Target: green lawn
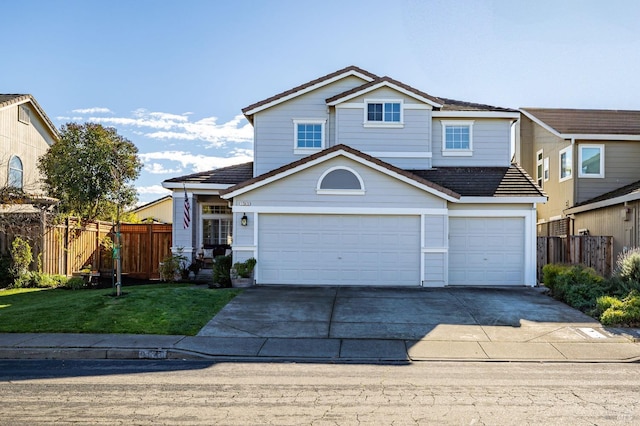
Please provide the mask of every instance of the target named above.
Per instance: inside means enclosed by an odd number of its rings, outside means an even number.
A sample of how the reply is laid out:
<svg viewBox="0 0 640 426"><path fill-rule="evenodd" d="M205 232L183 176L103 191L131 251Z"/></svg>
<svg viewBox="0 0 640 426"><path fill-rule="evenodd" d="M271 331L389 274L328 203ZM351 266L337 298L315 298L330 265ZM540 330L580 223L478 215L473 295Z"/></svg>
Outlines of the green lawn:
<svg viewBox="0 0 640 426"><path fill-rule="evenodd" d="M154 285L126 286L122 288L123 296L113 297L114 289L88 290L43 289L20 289L0 290L0 332L13 332L32 333L36 332L67 333L117 333L195 335L201 328L241 290L231 289L210 289L189 284L152 284Z"/></svg>

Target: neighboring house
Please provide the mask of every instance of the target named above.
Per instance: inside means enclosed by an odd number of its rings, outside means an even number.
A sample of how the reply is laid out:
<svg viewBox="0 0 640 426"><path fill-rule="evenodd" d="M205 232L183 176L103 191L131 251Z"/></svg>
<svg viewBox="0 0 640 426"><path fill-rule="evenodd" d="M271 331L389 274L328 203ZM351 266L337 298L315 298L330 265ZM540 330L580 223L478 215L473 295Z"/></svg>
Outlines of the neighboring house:
<svg viewBox="0 0 640 426"><path fill-rule="evenodd" d="M16 187L31 195L44 195L41 177L37 167L37 161L59 137L57 130L33 96L26 94L0 94L0 187Z"/></svg>
<svg viewBox="0 0 640 426"><path fill-rule="evenodd" d="M640 193L640 168L637 163L640 158L640 111L531 108L523 108L519 126L520 142L516 149L516 160L533 176L549 197L549 201L538 208L538 234L543 235L572 235L585 234L614 236L614 256L627 248L640 245Z"/></svg>
<svg viewBox="0 0 640 426"><path fill-rule="evenodd" d="M387 77L379 77L353 65L243 108L244 115L254 127L254 162L166 180L162 186L174 190L174 246L196 253L204 245L231 243L235 261L257 257L256 282L262 284L408 286L481 285L536 285L536 254L535 225L537 204L545 202L547 197L521 167L510 163L511 127L521 114L514 110L435 97ZM188 198L188 209L184 205L185 193Z"/></svg>
<svg viewBox="0 0 640 426"><path fill-rule="evenodd" d="M161 198L140 206L130 211L141 221L152 221L156 223L162 223L169 224L173 223L173 200L171 195L168 195Z"/></svg>

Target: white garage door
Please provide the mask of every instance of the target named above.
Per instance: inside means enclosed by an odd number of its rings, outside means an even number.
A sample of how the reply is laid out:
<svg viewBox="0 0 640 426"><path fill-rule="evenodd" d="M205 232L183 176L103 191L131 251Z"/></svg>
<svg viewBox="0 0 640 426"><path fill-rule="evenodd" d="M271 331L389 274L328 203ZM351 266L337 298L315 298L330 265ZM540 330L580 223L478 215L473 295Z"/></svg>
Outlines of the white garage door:
<svg viewBox="0 0 640 426"><path fill-rule="evenodd" d="M524 218L459 218L451 217L449 223L449 285L524 285Z"/></svg>
<svg viewBox="0 0 640 426"><path fill-rule="evenodd" d="M420 221L418 216L369 216L347 215L288 215L260 214L259 219L259 251L258 255L259 271L258 284L327 285L408 286L419 286Z"/></svg>

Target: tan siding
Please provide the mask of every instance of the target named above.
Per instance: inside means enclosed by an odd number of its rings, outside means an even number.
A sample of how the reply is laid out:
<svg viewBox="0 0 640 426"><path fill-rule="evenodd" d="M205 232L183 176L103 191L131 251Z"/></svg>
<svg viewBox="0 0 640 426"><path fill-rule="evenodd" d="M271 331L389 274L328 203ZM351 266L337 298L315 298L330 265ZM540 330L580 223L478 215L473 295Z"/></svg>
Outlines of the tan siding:
<svg viewBox="0 0 640 426"><path fill-rule="evenodd" d="M587 229L590 235L599 236L613 236L614 261L625 248L638 247L640 244L640 238L638 226L638 222L640 218L640 201L636 201L628 204L629 214L623 217L622 212L624 205L620 204L587 212L580 213L575 215L574 227L576 234L580 230Z"/></svg>
<svg viewBox="0 0 640 426"><path fill-rule="evenodd" d="M30 103L22 104L30 110L31 124L26 124L18 120L18 105L14 105L0 111L0 187L7 186L8 170L8 162L13 155L19 156L23 164L23 179L25 191L32 193L42 192L41 176L37 168L37 159L47 151L53 140L45 124Z"/></svg>
<svg viewBox="0 0 640 426"><path fill-rule="evenodd" d="M148 218L152 218L163 223L173 223L173 200L170 198L162 201L162 202L140 209L135 212L136 217L142 221Z"/></svg>

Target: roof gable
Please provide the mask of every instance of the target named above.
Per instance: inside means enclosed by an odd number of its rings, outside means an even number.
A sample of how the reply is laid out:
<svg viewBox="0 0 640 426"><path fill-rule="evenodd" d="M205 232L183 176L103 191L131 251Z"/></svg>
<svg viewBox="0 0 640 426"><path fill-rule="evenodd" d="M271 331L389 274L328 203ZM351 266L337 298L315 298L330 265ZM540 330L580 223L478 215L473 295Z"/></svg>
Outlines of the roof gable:
<svg viewBox="0 0 640 426"><path fill-rule="evenodd" d="M419 188L449 201L457 201L461 196L451 190L382 161L345 145L337 145L284 166L221 191L222 198L229 199L288 176L341 155L363 164L411 185Z"/></svg>
<svg viewBox="0 0 640 426"><path fill-rule="evenodd" d="M439 108L443 105L441 100L426 93L420 91L405 84L386 76L377 79L355 88L328 98L326 101L328 105L333 106L365 94L376 90L382 87L387 87L402 93L415 99L428 104L434 107Z"/></svg>
<svg viewBox="0 0 640 426"><path fill-rule="evenodd" d="M541 108L521 108L521 112L526 116L547 130L559 137L567 139L574 138L604 140L609 139L640 140L640 111L632 110L608 110L586 109L563 109Z"/></svg>
<svg viewBox="0 0 640 426"><path fill-rule="evenodd" d="M55 140L59 140L59 134L55 126L32 95L28 94L0 94L0 110L14 106L20 105L26 103L31 103L49 130Z"/></svg>
<svg viewBox="0 0 640 426"><path fill-rule="evenodd" d="M252 123L252 116L256 113L291 99L350 76L355 76L365 81L369 82L378 78L376 75L355 66L350 66L334 72L308 82L250 105L242 109L243 114Z"/></svg>

